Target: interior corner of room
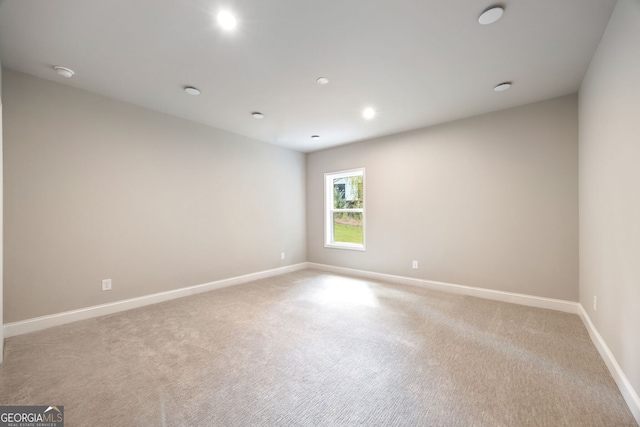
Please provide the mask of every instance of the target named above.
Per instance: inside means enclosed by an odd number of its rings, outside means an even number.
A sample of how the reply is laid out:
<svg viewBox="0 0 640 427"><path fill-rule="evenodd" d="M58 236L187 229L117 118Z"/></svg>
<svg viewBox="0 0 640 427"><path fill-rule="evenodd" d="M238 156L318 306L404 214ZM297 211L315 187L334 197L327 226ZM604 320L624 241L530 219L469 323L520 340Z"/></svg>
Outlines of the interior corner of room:
<svg viewBox="0 0 640 427"><path fill-rule="evenodd" d="M637 164L640 157L640 1L618 0L580 85L575 90L542 100L316 150L301 150L268 142L12 69L4 60L0 69L0 183L1 195L0 340L54 326L309 268L568 312L579 315L636 420L640 424L640 262L640 169ZM325 173L366 168L366 250L347 250L326 246Z"/></svg>

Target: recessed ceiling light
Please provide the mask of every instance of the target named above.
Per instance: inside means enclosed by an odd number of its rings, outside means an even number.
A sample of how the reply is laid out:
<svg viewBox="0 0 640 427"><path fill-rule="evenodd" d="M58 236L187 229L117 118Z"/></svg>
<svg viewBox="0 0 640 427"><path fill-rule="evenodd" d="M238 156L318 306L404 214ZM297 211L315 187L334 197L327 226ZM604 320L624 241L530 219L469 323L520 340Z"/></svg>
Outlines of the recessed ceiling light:
<svg viewBox="0 0 640 427"><path fill-rule="evenodd" d="M261 119L265 117L264 116L262 113L258 112L253 112L252 114L252 118L253 117L257 119Z"/></svg>
<svg viewBox="0 0 640 427"><path fill-rule="evenodd" d="M184 88L185 92L190 95L195 96L199 95L201 93L199 89L198 89L194 87L188 86Z"/></svg>
<svg viewBox="0 0 640 427"><path fill-rule="evenodd" d="M237 25L237 21L234 15L227 11L221 11L217 16L217 22L222 28L226 30L230 30L234 29Z"/></svg>
<svg viewBox="0 0 640 427"><path fill-rule="evenodd" d="M504 8L500 6L493 6L483 12L478 19L478 22L483 25L491 24L499 20L502 16L504 12Z"/></svg>
<svg viewBox="0 0 640 427"><path fill-rule="evenodd" d="M60 66L54 66L53 69L60 75L66 78L70 78L74 75L74 71L68 68Z"/></svg>
<svg viewBox="0 0 640 427"><path fill-rule="evenodd" d="M321 85L323 85L328 84L329 80L329 79L325 77L321 77L317 79L317 83Z"/></svg>
<svg viewBox="0 0 640 427"><path fill-rule="evenodd" d="M373 108L369 107L363 111L363 117L368 120L373 118L375 115L375 111Z"/></svg>
<svg viewBox="0 0 640 427"><path fill-rule="evenodd" d="M505 91L511 87L511 82L504 82L499 84L494 87L494 91L499 92Z"/></svg>
<svg viewBox="0 0 640 427"><path fill-rule="evenodd" d="M318 135L312 135L311 138L313 140L317 140L321 137Z"/></svg>

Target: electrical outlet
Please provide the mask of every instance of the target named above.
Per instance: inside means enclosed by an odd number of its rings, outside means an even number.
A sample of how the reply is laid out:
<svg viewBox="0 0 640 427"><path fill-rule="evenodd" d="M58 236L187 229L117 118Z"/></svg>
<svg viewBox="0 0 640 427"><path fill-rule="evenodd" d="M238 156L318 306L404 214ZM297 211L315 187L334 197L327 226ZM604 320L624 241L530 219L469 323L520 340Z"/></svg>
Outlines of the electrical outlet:
<svg viewBox="0 0 640 427"><path fill-rule="evenodd" d="M415 260L412 263L412 268L414 269L418 269L418 262L419 261Z"/></svg>
<svg viewBox="0 0 640 427"><path fill-rule="evenodd" d="M281 254L281 260L284 260L285 258L285 254L283 251Z"/></svg>
<svg viewBox="0 0 640 427"><path fill-rule="evenodd" d="M110 279L106 279L102 280L102 291L107 291L111 290L112 286L112 280Z"/></svg>
<svg viewBox="0 0 640 427"><path fill-rule="evenodd" d="M593 307L594 311L597 311L597 296L594 295L593 298Z"/></svg>

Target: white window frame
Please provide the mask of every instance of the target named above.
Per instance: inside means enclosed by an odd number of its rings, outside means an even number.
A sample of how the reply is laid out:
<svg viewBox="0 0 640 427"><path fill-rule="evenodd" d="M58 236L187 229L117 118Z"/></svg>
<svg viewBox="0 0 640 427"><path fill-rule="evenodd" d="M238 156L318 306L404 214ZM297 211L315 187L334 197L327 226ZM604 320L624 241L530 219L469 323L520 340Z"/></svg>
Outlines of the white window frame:
<svg viewBox="0 0 640 427"><path fill-rule="evenodd" d="M365 168L358 168L349 170L327 173L324 174L325 198L325 203L324 207L325 215L324 237L325 241L325 247L330 248L334 248L365 251L366 236L365 229L365 217L366 199ZM334 209L334 194L333 183L335 179L350 177L354 176L362 176L363 192L363 207L351 209ZM333 214L340 212L358 212L362 214L362 222L363 244L340 242L335 242L333 234Z"/></svg>

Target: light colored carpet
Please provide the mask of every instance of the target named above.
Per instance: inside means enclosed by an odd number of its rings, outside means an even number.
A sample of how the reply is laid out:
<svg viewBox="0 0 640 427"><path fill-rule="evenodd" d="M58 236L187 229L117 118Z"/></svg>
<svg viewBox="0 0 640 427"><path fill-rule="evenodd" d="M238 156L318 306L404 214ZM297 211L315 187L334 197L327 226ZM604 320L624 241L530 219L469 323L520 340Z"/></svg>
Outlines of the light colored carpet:
<svg viewBox="0 0 640 427"><path fill-rule="evenodd" d="M66 426L573 426L637 426L578 316L539 309L308 270L302 271L8 339L5 348L5 362L0 367L0 404L65 405Z"/></svg>

